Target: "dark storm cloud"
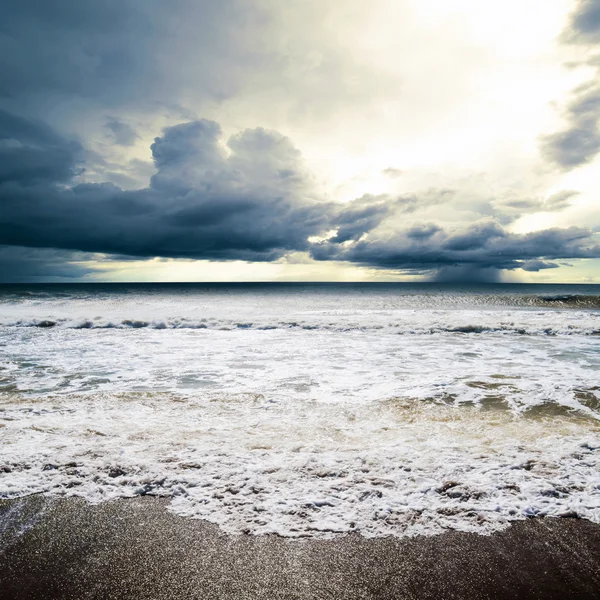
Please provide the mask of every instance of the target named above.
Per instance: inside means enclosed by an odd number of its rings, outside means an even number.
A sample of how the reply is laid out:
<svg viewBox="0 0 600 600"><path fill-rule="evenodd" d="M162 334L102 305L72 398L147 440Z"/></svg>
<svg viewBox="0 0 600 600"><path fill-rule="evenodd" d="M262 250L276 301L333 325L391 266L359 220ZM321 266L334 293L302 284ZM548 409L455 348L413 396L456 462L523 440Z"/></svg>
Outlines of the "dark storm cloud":
<svg viewBox="0 0 600 600"><path fill-rule="evenodd" d="M260 12L253 3L242 0L172 0L168 3L157 0L104 0L93 2L74 2L70 0L22 0L3 4L0 22L0 54L3 58L0 82L0 98L13 103L11 107L45 113L50 97L83 99L87 103L104 108L134 104L179 104L179 93L192 88L197 89L202 98L221 99L234 93L246 68L251 64L265 66L271 57L251 51L247 25L260 20Z"/></svg>
<svg viewBox="0 0 600 600"><path fill-rule="evenodd" d="M495 221L484 221L459 230L446 230L436 224L426 224L402 231L397 231L371 239L371 235L351 245L340 245L328 241L313 246L311 250L313 258L320 260L342 260L372 267L398 269L415 268L436 270L459 266L473 270L525 268L530 271L554 267L550 260L565 258L587 258L600 257L600 242L590 230L574 227L562 229L556 228L524 234L510 233Z"/></svg>
<svg viewBox="0 0 600 600"><path fill-rule="evenodd" d="M528 260L523 263L521 267L524 270L530 272L537 272L541 270L559 268L559 265L557 263L540 260Z"/></svg>
<svg viewBox="0 0 600 600"><path fill-rule="evenodd" d="M360 239L366 233L377 226L381 221L403 207L412 206L413 198L399 198L393 199L385 195L377 197L366 195L347 205L341 205L335 219L337 230L334 236L329 240L333 243L341 243Z"/></svg>
<svg viewBox="0 0 600 600"><path fill-rule="evenodd" d="M437 269L431 276L432 281L444 283L497 283L502 282L502 271L492 267L480 267L472 265L445 265Z"/></svg>
<svg viewBox="0 0 600 600"><path fill-rule="evenodd" d="M338 225L345 240L354 240L378 224L392 209L384 201L364 198L347 205L321 202L314 195L312 178L303 165L300 154L287 137L263 129L247 130L230 138L226 149L221 143L221 130L216 122L201 120L170 127L151 145L156 171L147 188L128 191L109 183L83 183L70 187L63 184L77 171L78 146L39 123L3 113L0 146L2 150L2 176L0 180L0 244L57 248L145 257L157 256L231 260L275 260L290 251L308 249L310 236L319 235Z"/></svg>
<svg viewBox="0 0 600 600"><path fill-rule="evenodd" d="M432 211L446 203L463 202L447 190L425 190L422 195L390 196L365 196L344 204L323 201L317 196L315 183L290 139L278 133L260 128L242 131L223 144L220 126L212 121L200 120L169 127L151 145L155 171L147 187L126 191L110 183L77 183L77 175L82 172L85 155L80 145L58 134L43 123L0 112L0 244L21 248L13 253L5 251L0 279L25 279L45 273L50 277L80 276L90 271L69 253L27 254L22 248L46 248L127 257L156 257L259 261L273 261L293 252L308 252L314 259L344 261L378 268L434 270L446 277L461 266L461 277L482 278L495 270L523 268L530 271L553 267L553 259L600 257L600 249L591 231L575 228L546 230L523 235L511 234L504 229L499 218L493 215L464 229L447 229L436 223L407 224L420 206ZM548 198L543 204L560 208L573 193L567 191ZM479 208L486 214L490 203L481 202Z"/></svg>
<svg viewBox="0 0 600 600"><path fill-rule="evenodd" d="M9 246L0 246L0 282L54 281L59 280L69 280L81 278L94 272L93 268L87 266L82 262L94 258L81 253L49 249L43 249Z"/></svg>
<svg viewBox="0 0 600 600"><path fill-rule="evenodd" d="M56 183L69 181L79 170L76 163L83 151L78 143L63 138L42 122L16 116L0 109L0 184L11 182L29 185L44 183Z"/></svg>
<svg viewBox="0 0 600 600"><path fill-rule="evenodd" d="M566 171L591 162L600 151L600 68L597 67L593 78L573 91L564 111L566 126L563 130L542 137L540 147L542 155L549 162ZM566 29L563 33L562 39L567 43L588 45L591 49L599 49L600 45L600 0L579 0Z"/></svg>
<svg viewBox="0 0 600 600"><path fill-rule="evenodd" d="M44 97L54 93L75 95L114 101L130 95L141 84L144 88L149 69L154 69L147 57L152 56L151 35L155 25L142 2L118 2L114 0L104 0L100 2L73 2L66 0L47 2L43 0L22 0L4 5L0 25L0 49L5 59L3 63L3 75L0 79L0 96L11 98L31 97L40 94ZM148 8L155 3L149 0Z"/></svg>

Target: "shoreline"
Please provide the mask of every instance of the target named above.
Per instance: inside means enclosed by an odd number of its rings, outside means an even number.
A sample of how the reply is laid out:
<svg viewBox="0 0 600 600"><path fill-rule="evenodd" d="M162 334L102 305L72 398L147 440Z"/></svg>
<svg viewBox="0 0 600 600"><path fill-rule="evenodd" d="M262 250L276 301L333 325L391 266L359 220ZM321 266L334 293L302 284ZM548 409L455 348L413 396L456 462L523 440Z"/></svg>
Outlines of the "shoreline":
<svg viewBox="0 0 600 600"><path fill-rule="evenodd" d="M580 519L539 518L516 522L506 529L488 536L452 531L431 537L367 538L352 534L329 539L293 539L270 536L229 535L206 521L182 518L168 512L166 499L147 497L110 501L94 506L80 499L49 499L38 495L20 499L0 501L0 599L24 600L145 598L160 600L169 598L254 599L457 599L600 599L600 525Z"/></svg>

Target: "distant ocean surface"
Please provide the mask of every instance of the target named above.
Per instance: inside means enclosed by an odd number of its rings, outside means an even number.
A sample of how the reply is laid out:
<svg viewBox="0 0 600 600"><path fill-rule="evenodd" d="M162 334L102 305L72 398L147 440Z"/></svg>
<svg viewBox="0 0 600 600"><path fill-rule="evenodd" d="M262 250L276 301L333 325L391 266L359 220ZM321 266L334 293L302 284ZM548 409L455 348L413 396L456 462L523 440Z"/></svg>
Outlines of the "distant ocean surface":
<svg viewBox="0 0 600 600"><path fill-rule="evenodd" d="M170 509L178 515L207 519L227 532L322 537L353 531L368 536L434 534L450 529L488 533L518 519L541 515L583 517L600 524L600 285L309 284L42 284L0 286L0 498L13 498L40 492L55 496L81 496L92 502L148 494L171 497Z"/></svg>

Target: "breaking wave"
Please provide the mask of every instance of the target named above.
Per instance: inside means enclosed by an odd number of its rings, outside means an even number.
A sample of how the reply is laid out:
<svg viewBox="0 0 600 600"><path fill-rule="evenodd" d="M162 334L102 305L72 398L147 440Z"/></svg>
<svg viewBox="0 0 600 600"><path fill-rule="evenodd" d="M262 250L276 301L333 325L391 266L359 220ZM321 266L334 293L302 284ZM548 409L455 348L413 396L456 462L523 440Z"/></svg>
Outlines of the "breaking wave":
<svg viewBox="0 0 600 600"><path fill-rule="evenodd" d="M155 320L132 319L110 320L98 317L93 319L19 319L15 321L0 322L0 326L9 327L49 329L53 328L72 329L152 329L156 330L175 329L235 331L244 330L264 331L277 330L330 331L334 332L381 331L406 335L441 334L445 333L472 334L492 333L497 334L536 335L578 335L595 336L600 335L600 321L582 325L567 323L562 319L556 319L557 322L550 325L535 323L529 324L525 322L519 323L502 322L495 324L468 323L457 325L448 324L422 325L404 322L376 323L347 323L341 322L321 323L294 321L285 321L263 322L259 321L241 322L230 320L201 319L197 320L182 318Z"/></svg>
<svg viewBox="0 0 600 600"><path fill-rule="evenodd" d="M80 496L94 503L116 498L150 495L171 498L170 510L182 516L207 519L230 533L275 534L291 537L329 537L338 533L358 532L367 537L429 535L451 529L487 533L505 527L512 521L535 516L578 517L600 522L600 429L595 420L557 414L550 417L515 418L509 411L486 411L472 407L449 407L402 399L360 405L313 403L308 408L292 401L265 408L261 397L223 398L219 401L156 395L110 397L99 395L89 398L54 400L45 409L25 410L22 402L4 406L5 416L11 416L2 434L6 442L0 461L0 497L13 498L37 492L57 496Z"/></svg>
<svg viewBox="0 0 600 600"><path fill-rule="evenodd" d="M42 288L0 299L0 498L14 498L38 492L54 496L77 495L94 502L123 497L154 495L170 498L170 509L179 515L210 520L229 532L305 537L357 532L367 536L434 534L450 529L488 533L530 516L581 517L600 523L600 344L600 297L593 286L531 286L512 295L510 286L500 286L496 292L428 287L194 287Z"/></svg>

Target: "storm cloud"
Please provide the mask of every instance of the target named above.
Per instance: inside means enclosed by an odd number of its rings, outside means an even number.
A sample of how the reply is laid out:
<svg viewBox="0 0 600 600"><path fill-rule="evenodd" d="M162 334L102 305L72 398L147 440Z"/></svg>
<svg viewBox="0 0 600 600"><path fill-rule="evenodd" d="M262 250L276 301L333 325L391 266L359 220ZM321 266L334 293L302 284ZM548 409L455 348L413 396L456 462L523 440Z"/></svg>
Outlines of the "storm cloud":
<svg viewBox="0 0 600 600"><path fill-rule="evenodd" d="M99 258L85 253L61 250L32 248L13 246L0 246L0 282L21 283L32 281L39 282L54 281L58 279L77 280L93 274L96 270L89 265L92 260Z"/></svg>
<svg viewBox="0 0 600 600"><path fill-rule="evenodd" d="M445 190L405 196L365 196L343 204L320 199L312 176L291 140L279 133L259 128L243 131L224 141L220 126L212 120L199 120L168 127L151 145L155 171L147 188L126 191L110 183L77 183L78 178L84 171L82 147L76 142L63 137L43 123L0 111L0 243L6 246L56 249L112 255L252 261L273 261L293 252L307 252L316 260L342 261L379 268L437 270L459 265L475 269L523 269L531 271L555 267L554 259L599 257L600 247L591 232L582 228L552 229L521 235L509 233L491 216L465 227L445 228L437 223L420 223L403 227L418 207L430 207L450 201L452 194ZM574 192L563 192L548 199L539 206L560 209ZM17 268L24 272L36 272L35 255ZM56 256L47 263L56 271Z"/></svg>
<svg viewBox="0 0 600 600"><path fill-rule="evenodd" d="M266 16L256 3L239 0L174 0L166 4L157 0L103 0L96 2L72 2L68 0L22 0L4 5L0 22L0 51L3 57L0 98L16 101L19 109L49 111L48 98L54 102L69 100L71 109L75 106L74 99L93 107L112 108L135 105L137 109L150 105L175 106L182 94L194 92L196 100L227 98L245 81L244 70L252 66L267 68L272 61L269 52L253 48L253 31L249 26L260 28L266 23Z"/></svg>
<svg viewBox="0 0 600 600"><path fill-rule="evenodd" d="M375 2L372 8L337 0L330 2L281 3L246 0L175 0L167 4L154 0L103 0L92 3L24 1L3 8L0 30L0 280L89 277L95 267L110 275L110 262L154 258L223 261L338 261L380 270L402 270L443 279L493 280L499 271L520 269L530 273L560 267L562 259L599 258L598 234L583 227L553 228L527 233L515 233L523 216L531 229L537 212L550 224L580 198L568 183L532 181L540 174L526 164L518 175L509 160L496 171L484 162L494 140L480 139L485 111L463 109L470 102L487 107L489 97L473 96L488 76L513 68L499 54L479 52L479 34L469 37L468 23L456 27L419 19L410 3ZM565 127L541 139L541 153L558 173L591 162L600 150L600 88L596 77L575 89L563 107ZM579 0L563 34L561 43L593 53L600 43L600 1ZM456 159L459 175L448 174L444 161ZM509 106L499 98L489 105ZM490 17L479 8L478 19Z"/></svg>
<svg viewBox="0 0 600 600"><path fill-rule="evenodd" d="M551 260L567 258L592 258L600 256L600 240L589 230L577 227L548 229L525 234L510 233L494 220L485 220L463 227L445 229L436 224L425 224L374 238L369 237L349 245L322 242L311 249L313 257L318 260L341 260L378 268L403 269L441 270L456 267L467 269L472 275L478 271L523 269L530 271L559 267Z"/></svg>
<svg viewBox="0 0 600 600"><path fill-rule="evenodd" d="M156 169L147 188L129 191L108 183L66 183L83 170L78 161L81 150L78 144L62 137L43 124L2 112L0 116L0 242L6 245L57 248L144 257L162 257L257 261L274 260L291 251L308 250L308 237L320 235L338 225L345 241L357 239L389 214L391 206L382 201L363 199L344 205L323 201L316 196L311 175L304 165L300 153L286 136L262 129L246 130L223 142L220 126L213 121L199 120L167 128L152 144L152 154Z"/></svg>
<svg viewBox="0 0 600 600"><path fill-rule="evenodd" d="M595 66L595 74L590 80L574 89L564 109L566 128L541 138L541 153L544 158L561 169L567 171L591 162L600 151L600 68L593 59L590 64ZM566 43L588 46L592 51L600 50L600 0L580 0L562 37Z"/></svg>
<svg viewBox="0 0 600 600"><path fill-rule="evenodd" d="M23 184L28 186L42 184L54 184L70 181L81 169L76 165L83 150L77 142L67 140L40 121L27 119L0 110L0 184Z"/></svg>

